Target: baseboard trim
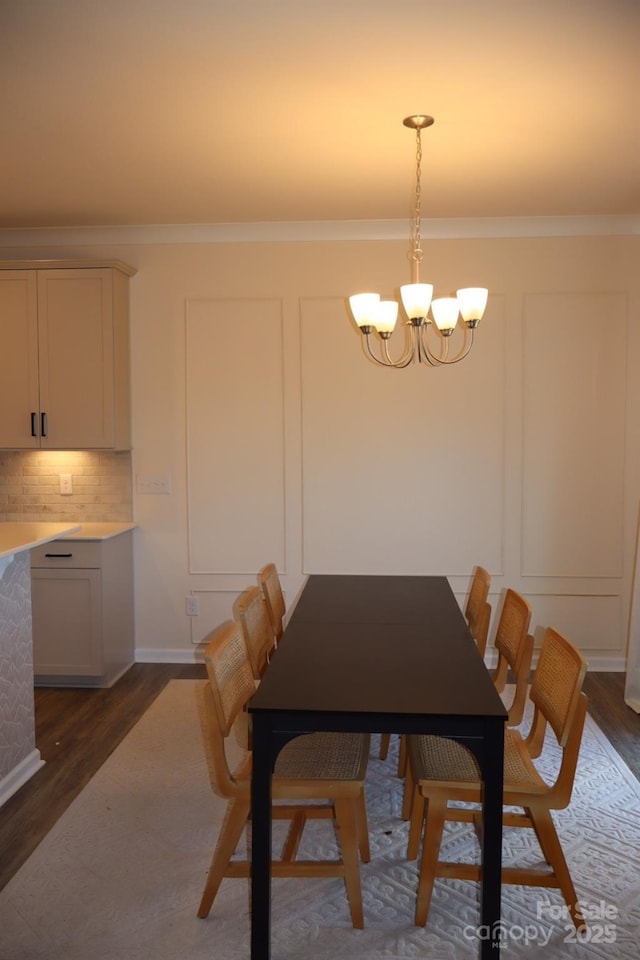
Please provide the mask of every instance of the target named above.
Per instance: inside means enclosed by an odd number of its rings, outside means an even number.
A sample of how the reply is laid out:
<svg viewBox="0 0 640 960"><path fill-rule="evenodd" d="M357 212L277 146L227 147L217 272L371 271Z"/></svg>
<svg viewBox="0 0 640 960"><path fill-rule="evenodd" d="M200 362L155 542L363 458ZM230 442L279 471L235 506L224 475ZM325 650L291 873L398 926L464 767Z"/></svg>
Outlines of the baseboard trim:
<svg viewBox="0 0 640 960"><path fill-rule="evenodd" d="M0 781L0 807L30 779L45 763L42 759L38 749L34 749L29 755L19 762L15 768Z"/></svg>
<svg viewBox="0 0 640 960"><path fill-rule="evenodd" d="M588 651L581 651L588 662L588 670L591 672L611 672L622 673L626 672L626 658L620 655L614 656L590 656ZM486 654L486 664L489 669L493 669L497 664L497 653L494 648L489 648ZM532 669L536 666L539 653L537 650L533 655L532 662Z"/></svg>
<svg viewBox="0 0 640 960"><path fill-rule="evenodd" d="M162 663L191 664L200 662L204 662L203 655L196 646L193 650L175 649L140 649L135 651L135 661L141 663Z"/></svg>

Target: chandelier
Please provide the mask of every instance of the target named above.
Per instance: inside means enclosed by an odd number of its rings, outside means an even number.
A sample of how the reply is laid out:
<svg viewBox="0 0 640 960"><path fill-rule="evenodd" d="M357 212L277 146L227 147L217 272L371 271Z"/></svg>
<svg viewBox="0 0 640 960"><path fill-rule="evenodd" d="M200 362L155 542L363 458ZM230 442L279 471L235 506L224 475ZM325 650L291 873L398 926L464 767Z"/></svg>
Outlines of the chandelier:
<svg viewBox="0 0 640 960"><path fill-rule="evenodd" d="M420 282L419 272L423 254L421 246L421 169L422 155L421 132L435 122L432 117L420 114L405 118L402 124L416 131L416 175L415 202L411 228L411 244L408 256L412 266L412 282L399 287L409 333L408 342L404 354L397 360L392 359L389 349L389 341L395 328L398 316L398 303L394 300L382 300L378 293L360 293L349 297L351 312L362 334L368 356L378 364L389 367L404 368L414 361L428 363L433 366L457 363L467 356L473 344L474 332L486 308L488 293L486 288L466 288L457 290L456 295L432 299L433 285ZM457 354L449 357L449 344L460 315L465 326L464 336ZM378 355L373 349L371 338L377 332L379 339Z"/></svg>

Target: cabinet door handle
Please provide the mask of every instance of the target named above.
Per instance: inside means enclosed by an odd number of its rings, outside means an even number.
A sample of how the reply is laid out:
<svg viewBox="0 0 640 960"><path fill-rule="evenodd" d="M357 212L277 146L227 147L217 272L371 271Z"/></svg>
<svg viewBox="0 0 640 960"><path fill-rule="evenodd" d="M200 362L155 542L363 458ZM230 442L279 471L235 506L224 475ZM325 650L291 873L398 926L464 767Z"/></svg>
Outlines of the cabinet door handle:
<svg viewBox="0 0 640 960"><path fill-rule="evenodd" d="M47 416L46 412L41 412L41 436L46 438L47 434Z"/></svg>
<svg viewBox="0 0 640 960"><path fill-rule="evenodd" d="M68 553L45 553L45 558L70 558L74 555L70 552Z"/></svg>
<svg viewBox="0 0 640 960"><path fill-rule="evenodd" d="M32 411L30 417L31 415L31 437L37 437L37 413Z"/></svg>

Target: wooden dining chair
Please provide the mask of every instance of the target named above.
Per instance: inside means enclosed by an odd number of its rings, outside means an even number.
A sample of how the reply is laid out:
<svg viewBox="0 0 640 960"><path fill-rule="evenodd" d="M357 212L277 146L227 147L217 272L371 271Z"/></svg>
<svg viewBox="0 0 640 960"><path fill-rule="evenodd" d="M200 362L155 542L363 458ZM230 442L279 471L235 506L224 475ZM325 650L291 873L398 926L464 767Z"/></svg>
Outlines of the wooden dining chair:
<svg viewBox="0 0 640 960"><path fill-rule="evenodd" d="M243 632L254 677L257 682L262 678L275 648L275 639L271 621L262 589L258 586L253 586L246 589L237 600L235 607L235 614L241 625Z"/></svg>
<svg viewBox="0 0 640 960"><path fill-rule="evenodd" d="M526 740L516 728L507 728L505 732L504 787L504 826L534 829L548 868L504 866L501 882L527 886L560 888L574 923L578 928L584 923L577 896L550 811L565 808L570 801L586 713L587 697L582 691L587 664L575 646L552 628L547 628L530 692L534 710L532 724ZM414 922L418 925L426 924L435 879L440 877L479 880L482 872L479 864L444 862L438 859L445 820L471 821L481 831L481 809L448 805L454 802L480 804L482 796L482 785L477 764L472 754L459 742L440 737L409 736L408 753L413 777L419 788L420 802L413 805L408 857L414 860L418 853L420 833L424 822L425 827ZM553 732L562 753L556 780L550 785L542 778L533 761L542 751L547 725ZM522 807L523 813L512 812L511 807Z"/></svg>
<svg viewBox="0 0 640 960"><path fill-rule="evenodd" d="M283 591L277 569L274 563L268 563L258 572L258 582L263 592L271 621L276 645L280 642L284 629L284 620L286 609Z"/></svg>
<svg viewBox="0 0 640 960"><path fill-rule="evenodd" d="M491 581L491 577L487 570L481 566L476 566L472 579L470 590L465 607L464 615L472 635L477 645L480 655L484 658L486 649L491 611L491 605L487 602Z"/></svg>
<svg viewBox="0 0 640 960"><path fill-rule="evenodd" d="M278 754L272 781L272 818L292 820L280 860L272 862L272 877L342 877L345 884L353 927L363 928L363 915L359 863L368 861L370 857L364 786L369 750L369 734L314 733L291 740ZM204 699L209 767L214 793L230 802L220 831L198 911L198 917L207 918L223 877L250 877L250 861L231 859L249 819L252 755L247 751L237 769L230 770L225 745L235 720L255 691L254 678L240 622L234 621L217 630L204 651L209 681L204 688ZM296 856L306 821L319 818L333 820L337 828L341 856L330 860L297 860Z"/></svg>

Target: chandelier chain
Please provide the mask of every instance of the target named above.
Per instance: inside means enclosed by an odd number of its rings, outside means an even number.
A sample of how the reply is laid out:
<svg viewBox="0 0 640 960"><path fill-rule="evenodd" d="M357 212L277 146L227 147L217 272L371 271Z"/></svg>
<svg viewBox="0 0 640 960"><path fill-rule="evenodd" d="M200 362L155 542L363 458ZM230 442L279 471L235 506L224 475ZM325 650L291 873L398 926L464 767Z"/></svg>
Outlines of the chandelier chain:
<svg viewBox="0 0 640 960"><path fill-rule="evenodd" d="M421 169L422 155L421 132L420 128L416 128L416 177L415 202L412 229L412 248L408 258L416 264L421 262L423 254L421 247Z"/></svg>

